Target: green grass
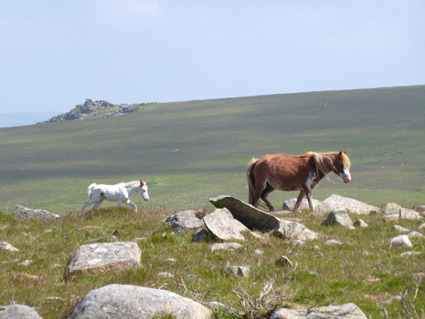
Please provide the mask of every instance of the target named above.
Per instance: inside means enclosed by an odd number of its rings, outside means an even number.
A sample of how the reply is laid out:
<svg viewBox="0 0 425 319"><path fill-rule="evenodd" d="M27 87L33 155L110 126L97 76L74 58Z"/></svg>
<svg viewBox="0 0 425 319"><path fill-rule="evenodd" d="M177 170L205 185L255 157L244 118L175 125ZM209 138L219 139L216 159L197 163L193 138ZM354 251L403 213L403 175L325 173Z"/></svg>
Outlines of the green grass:
<svg viewBox="0 0 425 319"><path fill-rule="evenodd" d="M269 310L288 305L301 305L307 307L354 302L371 318L385 318L376 303L384 305L392 318L404 317L401 303L397 301L387 304L383 303L393 296L400 296L407 284L409 306L414 306L419 314L423 311L423 301L425 297L425 282L419 283L417 297L413 300L416 284L411 275L425 269L425 239L413 238L414 250L420 252L419 256L404 258L398 257L405 249L389 249L389 239L396 235L390 228L394 223L383 222L382 215L362 216L370 227L347 230L340 227L319 226L324 218L302 214L288 216L300 218L307 227L322 234L324 238L308 243L301 247L294 247L287 241L264 234L267 244L250 237L237 252L210 251L211 240L196 243L192 241L192 232L173 234L171 226L164 223L164 219L176 211L154 208L140 210L136 213L125 209L111 208L95 212L91 211L82 216L74 212L68 212L55 222L18 221L9 215L0 214L0 241L6 241L18 248L19 252L0 252L0 304L8 304L13 301L34 307L43 318L66 318L81 298L91 290L113 283L127 284L166 289L194 299L207 302L216 301L223 303L243 314L245 310L235 292L245 292L247 298L256 299L267 282L273 282L273 288L268 296L272 301L263 310L257 309L257 316L264 315ZM115 274L78 275L69 280L64 279L64 268L72 253L81 245L89 243L91 239L111 236L116 229L122 230L119 241L132 241L139 237L138 244L142 252L141 260L142 268ZM235 277L223 271L226 265L242 265L251 267L251 273L247 278ZM279 266L275 262L282 256L287 256L295 267L290 269ZM422 221L400 221L399 225L416 231ZM216 311L216 318L242 318L225 311ZM342 246L324 246L325 240L330 238L342 241ZM84 226L97 226L103 228L85 232L77 231ZM159 272L167 272L174 275L174 279L161 277ZM33 260L29 266L18 265L25 260ZM255 250L264 251L262 255L253 254ZM174 258L177 262L170 262L168 258ZM351 215L353 221L359 216ZM213 210L211 205L206 212Z"/></svg>
<svg viewBox="0 0 425 319"><path fill-rule="evenodd" d="M423 204L425 170L423 164L425 149L425 86L413 86L364 90L319 92L171 103L162 103L140 106L140 112L120 117L100 118L0 129L0 210L10 212L15 204L50 210L60 214L66 211L79 209L86 196L86 188L91 182L114 183L144 178L150 182L151 202L148 207L175 205L188 208L207 205L205 198L227 193L243 199L247 197L245 168L252 156L259 157L267 153L281 153L302 154L309 151L347 150L352 162L352 183L343 186L334 175L330 181L323 181L313 195L322 200L334 192L381 206L394 201L404 206ZM278 205L295 194L275 193L270 198Z"/></svg>

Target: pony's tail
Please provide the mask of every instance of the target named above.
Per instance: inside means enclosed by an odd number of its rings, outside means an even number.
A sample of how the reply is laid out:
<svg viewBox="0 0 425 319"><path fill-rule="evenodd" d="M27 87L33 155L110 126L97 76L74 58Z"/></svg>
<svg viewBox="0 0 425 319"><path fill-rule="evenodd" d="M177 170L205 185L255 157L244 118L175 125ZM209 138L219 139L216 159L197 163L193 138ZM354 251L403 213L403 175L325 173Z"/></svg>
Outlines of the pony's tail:
<svg viewBox="0 0 425 319"><path fill-rule="evenodd" d="M92 196L92 191L93 189L96 185L96 183L93 183L89 185L88 188L88 196L90 200Z"/></svg>
<svg viewBox="0 0 425 319"><path fill-rule="evenodd" d="M255 186L255 178L253 172L254 168L258 161L258 159L254 158L252 158L247 167L247 176L249 192L249 204L253 204L254 200Z"/></svg>

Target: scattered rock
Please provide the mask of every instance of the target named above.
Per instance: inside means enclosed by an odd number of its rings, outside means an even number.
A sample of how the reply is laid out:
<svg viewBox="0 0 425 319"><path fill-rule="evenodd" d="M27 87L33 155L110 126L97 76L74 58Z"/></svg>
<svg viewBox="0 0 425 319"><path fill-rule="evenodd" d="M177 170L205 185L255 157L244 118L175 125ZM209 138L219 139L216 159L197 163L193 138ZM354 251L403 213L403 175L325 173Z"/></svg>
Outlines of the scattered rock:
<svg viewBox="0 0 425 319"><path fill-rule="evenodd" d="M391 227L391 231L392 230L399 232L409 232L409 229L403 227L399 225L394 225Z"/></svg>
<svg viewBox="0 0 425 319"><path fill-rule="evenodd" d="M399 213L399 217L400 219L417 220L421 218L421 217L419 213L413 210L409 209L401 208Z"/></svg>
<svg viewBox="0 0 425 319"><path fill-rule="evenodd" d="M212 236L210 234L206 229L202 228L194 234L192 239L194 242L198 242L209 238Z"/></svg>
<svg viewBox="0 0 425 319"><path fill-rule="evenodd" d="M359 307L352 303L349 303L338 306L334 306L322 307L310 309L304 309L300 308L292 309L282 308L277 310L269 319L289 319L287 318L296 319L323 319L327 318L336 319L367 319L366 315L362 311Z"/></svg>
<svg viewBox="0 0 425 319"><path fill-rule="evenodd" d="M401 256L398 257L407 257L416 256L421 254L421 252L412 251L410 252L405 252L399 255Z"/></svg>
<svg viewBox="0 0 425 319"><path fill-rule="evenodd" d="M245 266L226 266L224 269L225 271L234 275L246 278L249 276L250 272L250 268Z"/></svg>
<svg viewBox="0 0 425 319"><path fill-rule="evenodd" d="M383 209L384 214L387 215L398 215L402 207L395 203L387 203Z"/></svg>
<svg viewBox="0 0 425 319"><path fill-rule="evenodd" d="M332 246L333 245L341 245L343 244L339 241L332 239L328 239L330 240L325 241L324 245Z"/></svg>
<svg viewBox="0 0 425 319"><path fill-rule="evenodd" d="M418 228L418 230L420 230L425 229L425 223L421 224Z"/></svg>
<svg viewBox="0 0 425 319"><path fill-rule="evenodd" d="M258 230L264 232L270 232L278 226L279 222L279 218L267 213L260 210L233 197L226 195L225 195L212 198L209 200L215 207L220 208L226 208L230 211L234 218L238 220L247 227L252 230Z"/></svg>
<svg viewBox="0 0 425 319"><path fill-rule="evenodd" d="M264 251L256 249L254 252L254 255L258 256L262 256L260 255L264 254Z"/></svg>
<svg viewBox="0 0 425 319"><path fill-rule="evenodd" d="M407 247L411 248L413 245L407 235L398 235L400 236L393 237L390 241L390 248L401 247Z"/></svg>
<svg viewBox="0 0 425 319"><path fill-rule="evenodd" d="M333 194L318 205L314 210L314 214L326 214L334 210L337 211L344 210L348 211L353 214L366 215L370 214L374 212L379 212L380 208L373 206L367 204L354 199L348 198Z"/></svg>
<svg viewBox="0 0 425 319"><path fill-rule="evenodd" d="M13 216L18 219L28 220L32 219L41 220L55 220L59 218L60 216L56 214L40 209L32 209L24 207L16 204L12 213Z"/></svg>
<svg viewBox="0 0 425 319"><path fill-rule="evenodd" d="M409 233L406 235L410 238L414 237L423 238L425 237L424 235L416 231L413 231Z"/></svg>
<svg viewBox="0 0 425 319"><path fill-rule="evenodd" d="M0 319L17 319L21 318L30 319L42 319L34 309L25 305L17 304L12 304L10 305L1 305L0 308Z"/></svg>
<svg viewBox="0 0 425 319"><path fill-rule="evenodd" d="M19 251L19 249L15 248L15 247L8 243L3 241L4 242L0 242L0 250L5 250L13 252Z"/></svg>
<svg viewBox="0 0 425 319"><path fill-rule="evenodd" d="M169 278L172 279L176 277L172 274L167 272L160 272L158 275L161 277L165 278Z"/></svg>
<svg viewBox="0 0 425 319"><path fill-rule="evenodd" d="M344 209L342 210L332 210L330 214L327 217L321 224L323 226L335 225L339 225L347 227L349 227L353 226L352 220L351 219L347 213L348 212Z"/></svg>
<svg viewBox="0 0 425 319"><path fill-rule="evenodd" d="M240 248L242 248L242 245L238 243L234 242L230 242L226 243L217 243L213 244L210 248L211 251L220 250L234 251Z"/></svg>
<svg viewBox="0 0 425 319"><path fill-rule="evenodd" d="M139 267L141 267L140 260L141 256L141 252L137 244L133 242L116 242L114 243L104 243L84 245L79 247L69 260L65 268L65 277L69 277L79 273L92 273L96 272L107 273L111 273L123 271Z"/></svg>
<svg viewBox="0 0 425 319"><path fill-rule="evenodd" d="M361 219L358 219L353 225L357 227L362 227L360 228L367 227L368 227L368 224Z"/></svg>
<svg viewBox="0 0 425 319"><path fill-rule="evenodd" d="M245 239L242 233L250 230L237 220L233 218L232 214L230 213L228 209L224 208L222 209L217 209L203 218L204 223L209 232L219 239L224 241L235 240L240 240L244 241Z"/></svg>
<svg viewBox="0 0 425 319"><path fill-rule="evenodd" d="M294 208L297 201L297 198L293 198L286 200L283 204L283 210L286 211L284 210L292 211ZM307 199L303 199L299 207L299 211L310 210L309 204ZM317 207L319 204L320 206L320 201L316 200L317 199L312 199L314 207Z"/></svg>
<svg viewBox="0 0 425 319"><path fill-rule="evenodd" d="M422 206L417 206L413 207L413 210L417 211L419 213L425 213L425 205L420 205Z"/></svg>
<svg viewBox="0 0 425 319"><path fill-rule="evenodd" d="M290 243L293 247L301 247L305 245L304 241L300 240L291 240Z"/></svg>
<svg viewBox="0 0 425 319"><path fill-rule="evenodd" d="M212 318L212 313L209 309L198 303L190 299L165 290L128 285L124 285L112 284L101 288L90 291L75 308L69 319L115 318L138 319L151 319L167 315L171 315L178 319L208 319Z"/></svg>
<svg viewBox="0 0 425 319"><path fill-rule="evenodd" d="M194 210L188 210L184 211L181 211L169 217L164 221L167 223L171 223L173 226L173 231L177 233L180 232L187 230L196 230L203 227L203 223L202 218L199 218L197 212Z"/></svg>
<svg viewBox="0 0 425 319"><path fill-rule="evenodd" d="M276 261L276 265L278 266L292 269L293 268L293 264L288 257L284 256L280 256Z"/></svg>
<svg viewBox="0 0 425 319"><path fill-rule="evenodd" d="M278 227L272 232L274 236L285 239L292 240L311 241L317 239L321 237L321 235L315 232L310 230L300 223L282 220L281 220Z"/></svg>
<svg viewBox="0 0 425 319"><path fill-rule="evenodd" d="M27 267L28 266L32 264L34 262L31 260L26 260L18 264L19 265Z"/></svg>

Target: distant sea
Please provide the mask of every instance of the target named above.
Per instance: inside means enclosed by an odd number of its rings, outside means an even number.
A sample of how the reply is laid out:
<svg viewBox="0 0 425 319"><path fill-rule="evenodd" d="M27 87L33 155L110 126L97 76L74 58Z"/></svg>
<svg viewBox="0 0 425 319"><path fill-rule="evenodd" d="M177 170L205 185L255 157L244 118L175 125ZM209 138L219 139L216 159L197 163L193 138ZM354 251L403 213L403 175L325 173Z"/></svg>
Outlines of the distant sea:
<svg viewBox="0 0 425 319"><path fill-rule="evenodd" d="M55 116L59 113L51 112L14 112L12 113L0 113L0 127L9 127L20 126L33 125L39 122L46 121Z"/></svg>

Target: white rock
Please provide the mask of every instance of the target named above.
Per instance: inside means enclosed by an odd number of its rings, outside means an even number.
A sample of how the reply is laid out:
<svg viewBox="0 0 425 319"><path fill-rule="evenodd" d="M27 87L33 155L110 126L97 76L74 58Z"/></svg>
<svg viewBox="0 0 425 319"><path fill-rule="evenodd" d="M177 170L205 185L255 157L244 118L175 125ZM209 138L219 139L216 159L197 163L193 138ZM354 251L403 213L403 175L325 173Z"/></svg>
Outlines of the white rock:
<svg viewBox="0 0 425 319"><path fill-rule="evenodd" d="M133 242L115 242L113 243L99 243L80 246L77 250L71 257L68 262L65 269L65 276L71 276L80 273L84 273L105 272L109 273L118 272L135 268L140 267L141 251L137 244Z"/></svg>
<svg viewBox="0 0 425 319"><path fill-rule="evenodd" d="M413 245L407 235L398 235L400 236L393 237L390 241L390 248L401 247L407 247L411 248Z"/></svg>
<svg viewBox="0 0 425 319"><path fill-rule="evenodd" d="M166 315L171 315L178 319L208 319L212 318L212 312L202 305L190 299L165 290L127 285L120 285L114 284L90 291L77 306L74 310L69 319L125 318L128 319L151 319Z"/></svg>
<svg viewBox="0 0 425 319"><path fill-rule="evenodd" d="M19 249L15 248L15 247L8 243L3 241L4 242L0 242L0 250L7 250L13 252L19 251Z"/></svg>

